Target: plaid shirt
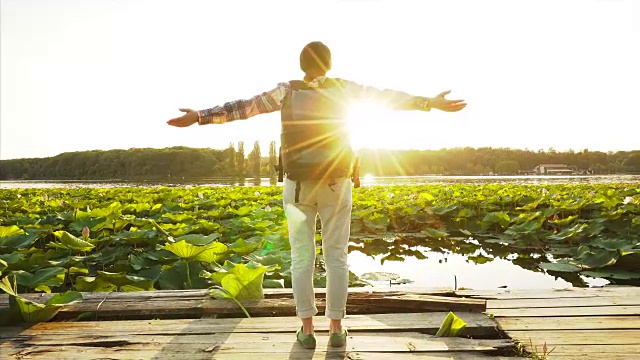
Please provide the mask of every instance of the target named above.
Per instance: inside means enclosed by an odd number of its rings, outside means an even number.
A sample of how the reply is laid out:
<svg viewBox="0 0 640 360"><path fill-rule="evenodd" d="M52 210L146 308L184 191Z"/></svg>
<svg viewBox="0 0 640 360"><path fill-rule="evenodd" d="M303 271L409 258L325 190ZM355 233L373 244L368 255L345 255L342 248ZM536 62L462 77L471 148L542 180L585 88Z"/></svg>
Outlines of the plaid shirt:
<svg viewBox="0 0 640 360"><path fill-rule="evenodd" d="M225 103L224 105L198 111L199 125L212 124L222 124L236 120L245 119L261 114L269 113L280 110L284 98L290 87L288 82L278 83L276 88L253 97L247 100L238 100ZM398 91L386 89L382 90L374 87L365 86L343 79L337 79L342 86L347 101L354 100L373 100L397 110L415 110L430 111L429 98L416 96ZM322 76L306 83L311 87L318 87L327 78Z"/></svg>

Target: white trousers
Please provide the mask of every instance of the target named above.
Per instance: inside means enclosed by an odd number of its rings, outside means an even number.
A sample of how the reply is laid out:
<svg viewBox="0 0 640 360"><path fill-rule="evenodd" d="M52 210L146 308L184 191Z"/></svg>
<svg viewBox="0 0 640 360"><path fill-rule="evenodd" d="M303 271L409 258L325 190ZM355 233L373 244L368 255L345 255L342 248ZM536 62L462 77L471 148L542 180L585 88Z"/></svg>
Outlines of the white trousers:
<svg viewBox="0 0 640 360"><path fill-rule="evenodd" d="M322 246L326 267L327 276L325 316L331 319L342 319L346 314L346 306L349 276L347 259L352 205L351 178L340 178L331 180L317 181L300 181L298 200L296 204L296 181L284 179L283 205L288 225L292 261L291 265L292 287L298 317L303 318L312 317L318 313L315 301L313 282L316 252L315 240L316 216L320 216L322 227Z"/></svg>

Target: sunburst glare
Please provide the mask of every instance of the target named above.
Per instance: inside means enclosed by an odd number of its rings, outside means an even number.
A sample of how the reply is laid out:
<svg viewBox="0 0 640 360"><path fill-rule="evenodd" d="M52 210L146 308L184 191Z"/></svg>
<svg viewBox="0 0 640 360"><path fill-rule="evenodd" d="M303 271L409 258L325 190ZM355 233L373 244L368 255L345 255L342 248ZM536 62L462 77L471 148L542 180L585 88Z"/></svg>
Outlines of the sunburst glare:
<svg viewBox="0 0 640 360"><path fill-rule="evenodd" d="M403 140L399 137L388 136L393 130L391 122L394 116L393 110L386 108L382 105L371 102L355 102L350 105L347 118L352 148L356 151L363 148L373 148L396 147Z"/></svg>

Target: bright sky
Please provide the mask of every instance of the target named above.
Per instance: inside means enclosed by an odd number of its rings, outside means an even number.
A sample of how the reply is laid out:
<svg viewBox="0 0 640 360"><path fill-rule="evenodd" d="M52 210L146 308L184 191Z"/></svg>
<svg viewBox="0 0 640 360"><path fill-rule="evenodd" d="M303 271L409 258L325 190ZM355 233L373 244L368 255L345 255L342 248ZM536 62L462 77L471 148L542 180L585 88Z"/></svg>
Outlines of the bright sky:
<svg viewBox="0 0 640 360"><path fill-rule="evenodd" d="M363 117L354 127L354 145L409 149L433 149L462 146L481 146L543 149L640 150L640 0L432 0L213 1L113 0L1 0L0 159L52 156L62 152L101 149L182 146L224 148L231 142L244 141L248 151L258 139L266 155L269 141L279 139L279 115L275 113L229 124L176 128L166 125L166 120L179 115L178 107L202 109L269 90L281 81L301 78L298 61L301 48L310 41L321 40L331 48L335 64L330 74L373 86L401 90L420 96L434 96L443 90L452 90L449 98L466 100L469 106L459 113L392 112L370 107L353 112Z"/></svg>

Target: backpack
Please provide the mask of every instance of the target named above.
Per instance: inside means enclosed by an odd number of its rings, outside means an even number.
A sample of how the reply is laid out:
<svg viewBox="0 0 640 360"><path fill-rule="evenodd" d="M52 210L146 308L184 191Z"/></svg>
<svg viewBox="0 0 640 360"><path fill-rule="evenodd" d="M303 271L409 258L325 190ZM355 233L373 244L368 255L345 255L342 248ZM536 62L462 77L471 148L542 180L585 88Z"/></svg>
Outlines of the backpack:
<svg viewBox="0 0 640 360"><path fill-rule="evenodd" d="M279 164L276 168L279 173L279 181L283 181L283 174L286 174L288 179L296 181L329 179L343 177L352 177L356 186L359 186L357 159L351 147L346 120L347 100L343 93L343 85L336 79L326 78L322 85L317 88L310 87L303 81L295 80L289 82L290 87L283 100L281 111L281 126L282 124Z"/></svg>

